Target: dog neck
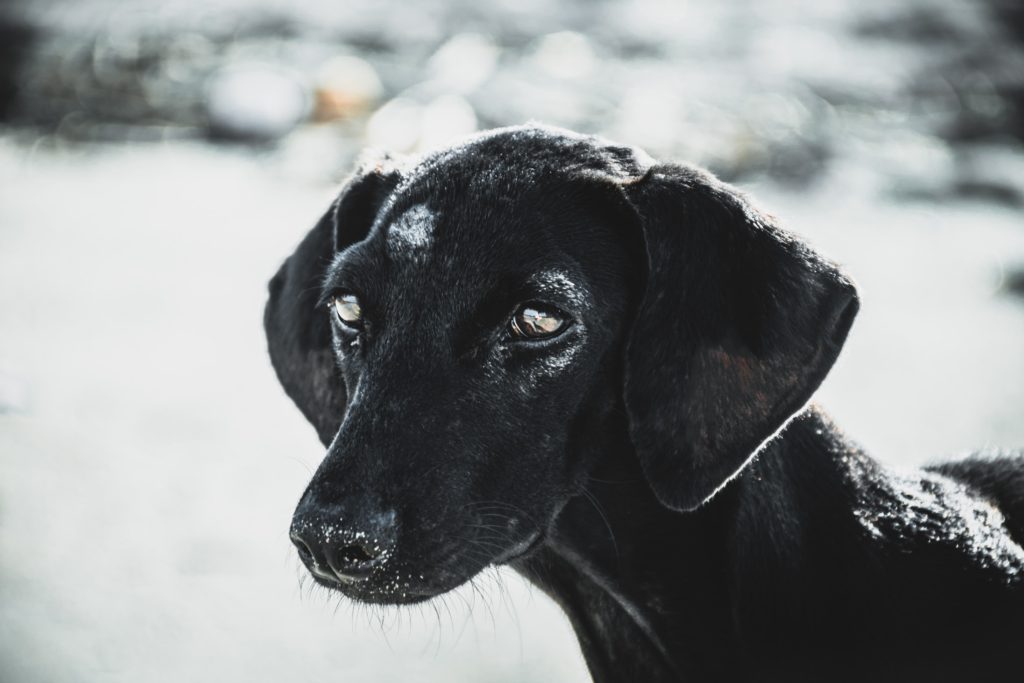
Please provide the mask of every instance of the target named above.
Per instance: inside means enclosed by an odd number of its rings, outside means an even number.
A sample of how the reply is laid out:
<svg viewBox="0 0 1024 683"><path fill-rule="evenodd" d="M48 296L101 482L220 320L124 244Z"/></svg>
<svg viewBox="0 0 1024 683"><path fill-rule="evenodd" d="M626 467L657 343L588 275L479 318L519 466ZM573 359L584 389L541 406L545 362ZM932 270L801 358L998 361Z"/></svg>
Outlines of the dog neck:
<svg viewBox="0 0 1024 683"><path fill-rule="evenodd" d="M719 679L736 674L740 602L743 592L772 591L787 583L785 559L795 554L785 546L800 542L800 530L790 527L803 516L788 508L799 505L793 463L817 452L819 460L803 476L816 476L818 495L827 500L832 482L841 487L829 464L837 433L820 411L811 408L797 418L748 465L746 470L697 511L682 513L667 509L656 500L624 435L595 471L583 494L569 501L538 551L514 567L554 598L565 610L576 632L595 681L628 680L662 681ZM754 559L762 574L754 586L737 573L737 552L762 554ZM764 535L764 542L750 543L751 534Z"/></svg>

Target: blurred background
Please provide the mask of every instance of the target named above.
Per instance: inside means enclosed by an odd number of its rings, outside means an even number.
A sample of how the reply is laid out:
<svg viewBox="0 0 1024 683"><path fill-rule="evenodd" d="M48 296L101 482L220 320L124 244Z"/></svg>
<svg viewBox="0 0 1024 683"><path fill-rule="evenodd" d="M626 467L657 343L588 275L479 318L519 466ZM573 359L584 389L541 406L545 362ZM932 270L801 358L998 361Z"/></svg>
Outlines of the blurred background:
<svg viewBox="0 0 1024 683"><path fill-rule="evenodd" d="M509 572L495 572L431 605L394 611L361 608L305 587L286 534L292 508L323 452L312 431L280 390L266 358L261 320L266 281L327 206L361 148L416 152L483 128L540 120L642 146L657 157L691 160L750 191L761 204L850 270L861 286L864 306L843 355L818 397L842 426L884 462L903 468L985 447L1024 447L1024 6L1013 0L730 0L726 1L354 0L289 3L266 0L8 0L0 6L0 682L111 681L587 681L572 631L554 604Z"/></svg>

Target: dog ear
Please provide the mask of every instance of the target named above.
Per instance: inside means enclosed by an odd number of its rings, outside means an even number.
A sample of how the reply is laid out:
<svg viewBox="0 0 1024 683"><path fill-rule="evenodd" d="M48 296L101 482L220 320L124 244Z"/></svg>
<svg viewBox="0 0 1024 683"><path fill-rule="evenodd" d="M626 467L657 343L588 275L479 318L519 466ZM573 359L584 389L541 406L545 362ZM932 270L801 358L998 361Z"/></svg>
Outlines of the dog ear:
<svg viewBox="0 0 1024 683"><path fill-rule="evenodd" d="M653 165L642 178L621 185L640 217L647 258L646 288L626 349L624 396L633 441L646 476L660 501L670 508L689 511L703 504L743 468L747 461L807 403L835 361L859 307L855 286L836 266L775 225L772 219L753 208L739 192L701 171L678 165Z"/></svg>
<svg viewBox="0 0 1024 683"><path fill-rule="evenodd" d="M264 324L272 365L287 394L316 429L321 442L328 446L340 426L345 412L346 392L335 362L328 313L317 305L326 271L337 253L366 237L383 203L400 179L398 167L386 158L362 168L350 179L329 209L280 268L269 284L269 297L264 314Z"/></svg>

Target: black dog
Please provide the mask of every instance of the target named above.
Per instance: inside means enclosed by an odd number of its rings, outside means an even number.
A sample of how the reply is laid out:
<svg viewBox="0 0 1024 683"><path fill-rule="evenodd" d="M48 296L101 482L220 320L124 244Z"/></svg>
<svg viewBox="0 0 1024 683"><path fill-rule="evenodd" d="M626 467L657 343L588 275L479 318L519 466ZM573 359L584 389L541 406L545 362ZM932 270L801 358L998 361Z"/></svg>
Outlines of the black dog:
<svg viewBox="0 0 1024 683"><path fill-rule="evenodd" d="M638 150L546 127L501 129L408 165L389 157L361 169L272 280L265 320L271 356L281 382L329 449L295 511L291 536L315 580L362 602L405 603L424 600L460 585L489 564L509 563L563 605L575 628L594 679L601 681L853 681L1024 680L1024 459L1011 457L966 460L903 477L888 472L844 438L817 408L804 408L839 354L859 304L854 286L836 267L780 228L735 190L696 168L655 162Z"/></svg>

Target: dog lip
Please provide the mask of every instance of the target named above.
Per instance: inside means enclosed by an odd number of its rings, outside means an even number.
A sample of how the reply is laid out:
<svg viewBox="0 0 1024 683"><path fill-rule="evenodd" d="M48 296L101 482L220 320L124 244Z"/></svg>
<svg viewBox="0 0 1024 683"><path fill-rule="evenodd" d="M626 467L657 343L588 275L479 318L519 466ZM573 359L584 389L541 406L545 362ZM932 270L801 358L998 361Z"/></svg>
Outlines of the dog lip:
<svg viewBox="0 0 1024 683"><path fill-rule="evenodd" d="M506 564L522 558L530 553L543 543L545 535L542 531L538 530L529 537L504 553L494 560L492 564Z"/></svg>
<svg viewBox="0 0 1024 683"><path fill-rule="evenodd" d="M343 584L355 584L364 581L368 575L359 575L359 576L341 573L336 573L335 578L336 581Z"/></svg>

